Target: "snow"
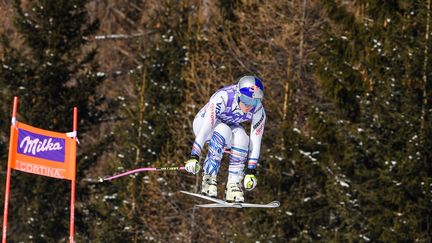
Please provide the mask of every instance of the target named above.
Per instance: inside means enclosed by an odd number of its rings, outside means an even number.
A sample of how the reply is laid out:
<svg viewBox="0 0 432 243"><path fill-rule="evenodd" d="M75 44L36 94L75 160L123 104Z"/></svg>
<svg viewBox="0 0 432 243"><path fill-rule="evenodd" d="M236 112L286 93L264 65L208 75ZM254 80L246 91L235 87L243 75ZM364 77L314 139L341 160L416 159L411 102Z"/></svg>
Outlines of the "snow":
<svg viewBox="0 0 432 243"><path fill-rule="evenodd" d="M350 187L349 184L341 180L340 182L339 180L339 184L343 187L345 187L349 188Z"/></svg>
<svg viewBox="0 0 432 243"><path fill-rule="evenodd" d="M293 128L293 131L299 134L301 134L301 131L297 128Z"/></svg>
<svg viewBox="0 0 432 243"><path fill-rule="evenodd" d="M366 241L370 241L370 238L366 237L366 236L361 234L360 236L359 234L360 238L361 238L365 240Z"/></svg>
<svg viewBox="0 0 432 243"><path fill-rule="evenodd" d="M393 180L393 184L394 182L396 186L398 186L402 185L402 183L397 181Z"/></svg>
<svg viewBox="0 0 432 243"><path fill-rule="evenodd" d="M318 160L315 158L313 158L311 154L312 154L311 152L307 152L300 150L299 149L300 154L301 154L309 158L311 161L315 162Z"/></svg>
<svg viewBox="0 0 432 243"><path fill-rule="evenodd" d="M167 38L167 36L166 35L162 35L162 37L164 40L164 41L169 43L172 42L174 37L171 35Z"/></svg>
<svg viewBox="0 0 432 243"><path fill-rule="evenodd" d="M105 195L103 198L103 200L104 202L109 199L115 199L116 198L118 194L116 193L115 193L111 195Z"/></svg>

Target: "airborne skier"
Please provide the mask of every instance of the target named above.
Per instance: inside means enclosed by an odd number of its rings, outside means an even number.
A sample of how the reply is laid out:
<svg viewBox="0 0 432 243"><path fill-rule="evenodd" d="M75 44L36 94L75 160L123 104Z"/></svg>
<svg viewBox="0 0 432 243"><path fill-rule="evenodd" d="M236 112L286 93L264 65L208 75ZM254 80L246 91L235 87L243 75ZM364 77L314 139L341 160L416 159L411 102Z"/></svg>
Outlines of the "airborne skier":
<svg viewBox="0 0 432 243"><path fill-rule="evenodd" d="M244 76L239 79L238 83L222 88L212 95L208 103L198 112L193 122L193 130L196 137L192 147L192 151L190 157L185 163L185 169L190 173L196 174L200 171L199 159L201 155L201 151L205 143L209 140L209 149L203 167L203 177L201 191L202 194L213 197L217 197L217 176L225 147L231 150L229 165L229 172L227 184L225 192L225 200L232 202L244 202L244 197L242 187L242 179L246 190L250 191L257 185L256 170L266 117L262 101L264 94L264 87L262 82L257 76ZM240 123L251 120L251 125L249 137ZM245 173L244 169L247 160L247 168Z"/></svg>

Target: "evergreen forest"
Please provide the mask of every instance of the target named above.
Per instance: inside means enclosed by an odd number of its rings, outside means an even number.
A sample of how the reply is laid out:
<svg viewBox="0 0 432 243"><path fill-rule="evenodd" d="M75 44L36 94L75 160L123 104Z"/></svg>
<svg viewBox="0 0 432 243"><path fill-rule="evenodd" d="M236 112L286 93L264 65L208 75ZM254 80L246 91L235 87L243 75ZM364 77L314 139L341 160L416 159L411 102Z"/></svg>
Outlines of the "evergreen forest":
<svg viewBox="0 0 432 243"><path fill-rule="evenodd" d="M0 4L0 194L3 213L13 97L19 97L18 120L36 127L61 132L72 131L72 108L78 107L78 130L75 221L75 242L432 242L432 0L230 0L2 0ZM193 206L204 202L179 191L199 192L202 177L182 171L154 171L137 173L109 181L100 182L99 178L143 167L166 167L183 166L190 154L194 139L192 123L196 114L221 87L236 83L244 75L256 75L263 80L265 87L263 103L267 117L257 172L258 186L245 194L245 201L253 203L281 202L280 207L272 209L244 208L206 209ZM9 242L69 242L70 182L12 170L7 238ZM217 187L221 198L226 184L229 156L223 156ZM243 126L249 131L250 122Z"/></svg>

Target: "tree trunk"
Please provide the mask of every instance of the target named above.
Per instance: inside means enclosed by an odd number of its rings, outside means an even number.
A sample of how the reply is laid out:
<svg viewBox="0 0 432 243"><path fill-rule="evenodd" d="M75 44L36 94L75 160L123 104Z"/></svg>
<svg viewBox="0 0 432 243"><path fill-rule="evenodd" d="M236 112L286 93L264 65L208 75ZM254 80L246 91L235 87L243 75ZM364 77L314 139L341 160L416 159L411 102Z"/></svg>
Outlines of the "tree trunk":
<svg viewBox="0 0 432 243"><path fill-rule="evenodd" d="M427 0L427 16L426 21L425 42L424 54L423 73L423 81L424 85L423 92L423 103L421 119L421 125L423 129L425 127L425 123L428 118L427 116L428 110L428 76L427 78L428 73L427 66L428 68L429 50L429 40L430 22L431 0Z"/></svg>
<svg viewBox="0 0 432 243"><path fill-rule="evenodd" d="M302 82L302 71L304 55L304 40L305 24L306 12L306 8L307 0L303 0L302 11L301 23L300 30L300 34L299 53L299 59L298 74L299 82Z"/></svg>

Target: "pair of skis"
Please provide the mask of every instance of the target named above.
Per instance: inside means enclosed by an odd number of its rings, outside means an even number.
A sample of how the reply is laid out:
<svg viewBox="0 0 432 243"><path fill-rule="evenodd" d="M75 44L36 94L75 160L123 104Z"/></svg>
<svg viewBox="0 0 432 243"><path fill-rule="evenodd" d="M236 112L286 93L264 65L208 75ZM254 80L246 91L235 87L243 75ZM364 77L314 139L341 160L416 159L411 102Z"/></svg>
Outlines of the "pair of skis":
<svg viewBox="0 0 432 243"><path fill-rule="evenodd" d="M280 201L273 201L269 203L265 204L242 203L238 202L231 203L220 199L210 197L200 194L190 192L186 191L180 191L185 194L186 194L211 201L214 203L196 205L197 207L208 208L276 208L280 206ZM149 171L178 171L185 170L185 167L158 167L156 168L141 168L129 171L115 175L111 176L107 176L103 178L99 178L99 182L108 181L116 179L122 177L140 172Z"/></svg>
<svg viewBox="0 0 432 243"><path fill-rule="evenodd" d="M230 203L223 200L211 197L206 196L201 194L194 193L186 191L179 191L185 194L204 199L214 202L214 203L196 205L197 207L208 208L276 208L280 206L280 202L278 201L273 201L269 203L265 204L242 203L238 202L234 202Z"/></svg>

